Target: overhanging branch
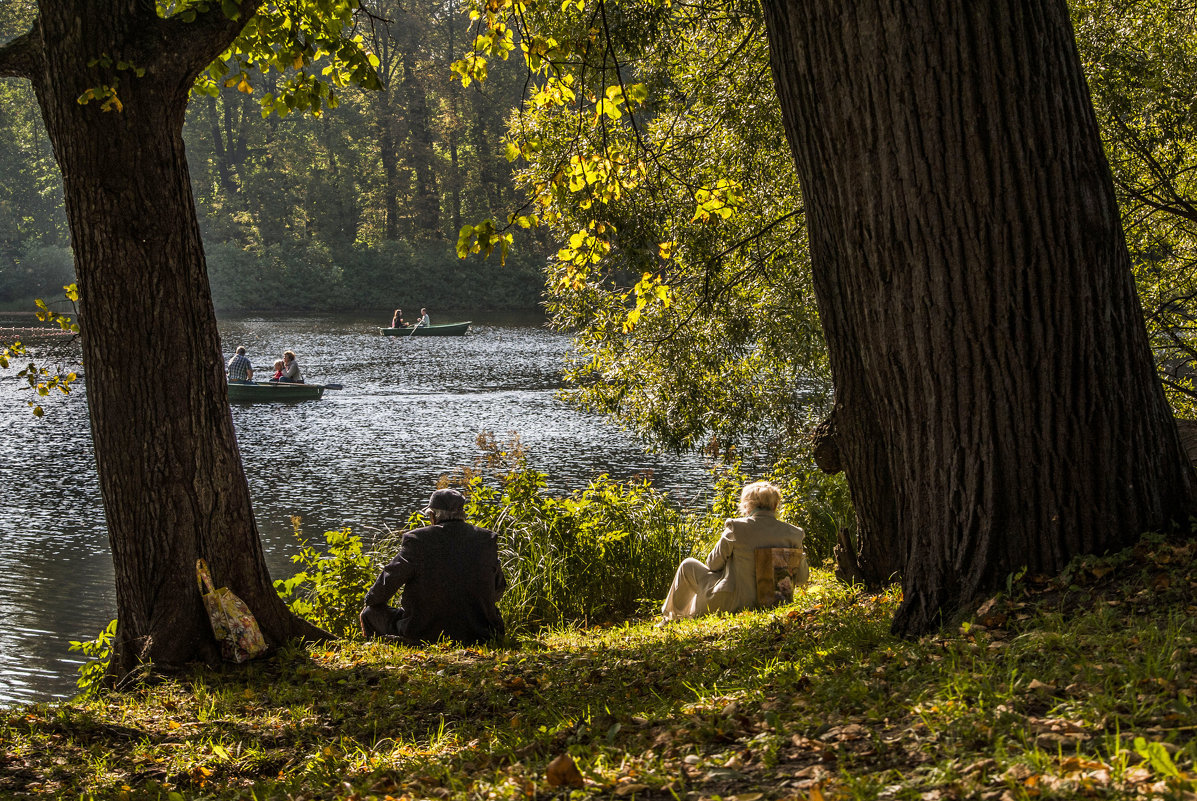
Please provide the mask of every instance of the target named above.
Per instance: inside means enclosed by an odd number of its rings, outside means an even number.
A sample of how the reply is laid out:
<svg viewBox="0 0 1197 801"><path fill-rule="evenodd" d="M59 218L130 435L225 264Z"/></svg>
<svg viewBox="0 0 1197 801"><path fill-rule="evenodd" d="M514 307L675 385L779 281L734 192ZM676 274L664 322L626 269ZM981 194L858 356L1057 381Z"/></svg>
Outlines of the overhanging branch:
<svg viewBox="0 0 1197 801"><path fill-rule="evenodd" d="M13 77L24 78L32 80L37 73L42 55L42 51L40 41L34 37L33 33L29 32L11 41L0 48L0 77Z"/></svg>
<svg viewBox="0 0 1197 801"><path fill-rule="evenodd" d="M205 12L197 14L193 21L185 23L179 15L163 21L162 26L169 45L166 52L173 52L173 59L192 80L210 63L221 54L240 33L250 18L255 15L264 0L237 0L239 15L235 21L225 14L222 4L215 4Z"/></svg>

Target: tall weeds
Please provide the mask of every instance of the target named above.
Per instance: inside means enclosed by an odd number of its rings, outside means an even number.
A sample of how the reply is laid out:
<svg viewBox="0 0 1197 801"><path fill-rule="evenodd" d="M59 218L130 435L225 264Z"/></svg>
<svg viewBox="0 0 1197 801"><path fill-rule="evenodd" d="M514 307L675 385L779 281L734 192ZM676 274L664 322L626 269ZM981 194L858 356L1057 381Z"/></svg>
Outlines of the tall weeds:
<svg viewBox="0 0 1197 801"><path fill-rule="evenodd" d="M703 539L695 519L682 514L644 480L617 482L602 474L585 488L560 498L545 492L545 475L525 468L510 470L493 485L480 475L470 479L467 512L474 523L498 532L502 545L501 559L510 586L501 604L506 619L514 631L566 624L612 622L647 613L662 601L678 563Z"/></svg>

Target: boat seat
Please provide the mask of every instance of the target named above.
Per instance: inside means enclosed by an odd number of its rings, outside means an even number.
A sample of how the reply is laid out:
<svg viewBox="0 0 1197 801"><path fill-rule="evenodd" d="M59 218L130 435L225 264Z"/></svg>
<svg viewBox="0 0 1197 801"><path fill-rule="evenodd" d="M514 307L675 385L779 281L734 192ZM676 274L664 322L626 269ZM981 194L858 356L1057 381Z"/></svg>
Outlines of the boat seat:
<svg viewBox="0 0 1197 801"><path fill-rule="evenodd" d="M792 601L795 588L804 582L806 571L803 570L806 560L804 549L785 547L756 548L754 552L756 583L756 599L759 606L768 607Z"/></svg>

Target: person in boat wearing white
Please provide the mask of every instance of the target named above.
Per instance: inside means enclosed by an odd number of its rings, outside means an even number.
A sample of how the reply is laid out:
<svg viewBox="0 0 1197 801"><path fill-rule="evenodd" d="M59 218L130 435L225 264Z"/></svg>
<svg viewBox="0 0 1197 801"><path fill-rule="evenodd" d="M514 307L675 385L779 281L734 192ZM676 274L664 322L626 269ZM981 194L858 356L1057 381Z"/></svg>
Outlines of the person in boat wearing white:
<svg viewBox="0 0 1197 801"><path fill-rule="evenodd" d="M416 323L416 327L431 327L430 317L426 308L421 308L421 319Z"/></svg>
<svg viewBox="0 0 1197 801"><path fill-rule="evenodd" d="M407 325L403 318L402 311L401 309L396 309L393 316L390 327L393 328L397 328L406 327Z"/></svg>
<svg viewBox="0 0 1197 801"><path fill-rule="evenodd" d="M802 548L805 532L800 528L778 520L775 515L781 500L780 490L770 482L759 481L742 488L739 505L740 517L726 520L724 532L704 562L689 557L681 562L662 608L662 624L676 619L694 617L721 612L737 612L757 605L754 550L773 547ZM798 580L804 585L809 577L809 568L804 554Z"/></svg>
<svg viewBox="0 0 1197 801"><path fill-rule="evenodd" d="M284 352L283 357L284 366L282 375L279 380L282 382L295 383L305 383L294 352L289 350Z"/></svg>
<svg viewBox="0 0 1197 801"><path fill-rule="evenodd" d="M251 364L246 355L246 349L242 346L236 349L236 352L230 359L227 366L227 380L231 383L252 383L253 375L253 369Z"/></svg>

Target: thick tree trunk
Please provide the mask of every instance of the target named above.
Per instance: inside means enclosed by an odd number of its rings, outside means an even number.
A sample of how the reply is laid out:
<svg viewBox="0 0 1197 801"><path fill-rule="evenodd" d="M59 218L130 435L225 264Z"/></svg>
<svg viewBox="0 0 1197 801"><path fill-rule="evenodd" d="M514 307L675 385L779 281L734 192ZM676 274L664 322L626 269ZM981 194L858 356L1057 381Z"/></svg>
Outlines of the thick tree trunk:
<svg viewBox="0 0 1197 801"><path fill-rule="evenodd" d="M226 397L221 351L181 135L188 90L203 61L189 71L169 62L178 54L157 40L164 34L158 20L131 3L123 13L42 2L44 68L32 78L62 172L81 297L83 359L97 466L115 567L119 626L113 669L124 672L147 660L166 670L195 659L211 659L217 651L194 578L196 558L207 558L216 581L231 587L250 606L270 643L319 632L290 613L272 587L259 541ZM84 66L99 52L121 59L132 40L143 50L124 58L147 71L144 76ZM102 110L100 102L75 102L88 88L115 85L124 110ZM167 59L151 60L157 44ZM164 369L183 364L164 381Z"/></svg>
<svg viewBox="0 0 1197 801"><path fill-rule="evenodd" d="M376 96L376 107L377 113L376 126L378 133L381 164L383 170L384 186L385 238L389 241L400 240L399 209L400 177L397 150L398 146L395 131L396 123L392 106L389 86L385 86Z"/></svg>
<svg viewBox="0 0 1197 801"><path fill-rule="evenodd" d="M1120 547L1142 532L1189 516L1195 483L1154 372L1109 176L1063 0L993 3L767 0L765 7L775 77L806 203L815 285L836 383L839 448L860 518L862 541L880 540L900 549L904 600L893 626L901 634L927 631L1002 583L1013 570L1057 572L1073 555ZM862 563L873 581L885 577Z"/></svg>
<svg viewBox="0 0 1197 801"><path fill-rule="evenodd" d="M420 238L435 239L445 238L440 228L440 201L437 187L435 163L436 158L427 98L423 87L416 77L413 50L409 48L403 55L405 104L408 114L411 154L410 162L416 174L416 195L412 203L415 214L416 234Z"/></svg>

